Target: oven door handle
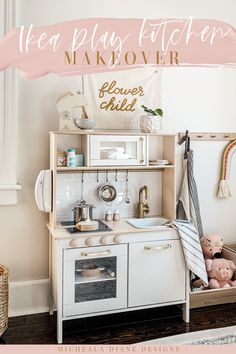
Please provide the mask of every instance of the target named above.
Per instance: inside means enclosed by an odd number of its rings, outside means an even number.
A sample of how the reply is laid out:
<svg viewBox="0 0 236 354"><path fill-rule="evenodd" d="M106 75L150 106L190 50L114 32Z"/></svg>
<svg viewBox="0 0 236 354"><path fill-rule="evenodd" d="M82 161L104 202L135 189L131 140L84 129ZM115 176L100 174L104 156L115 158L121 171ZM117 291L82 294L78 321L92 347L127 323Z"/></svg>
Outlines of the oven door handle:
<svg viewBox="0 0 236 354"><path fill-rule="evenodd" d="M105 256L111 254L111 250L105 250L107 251L93 253L91 252L92 253L88 252L81 252L81 256L84 257L92 257Z"/></svg>

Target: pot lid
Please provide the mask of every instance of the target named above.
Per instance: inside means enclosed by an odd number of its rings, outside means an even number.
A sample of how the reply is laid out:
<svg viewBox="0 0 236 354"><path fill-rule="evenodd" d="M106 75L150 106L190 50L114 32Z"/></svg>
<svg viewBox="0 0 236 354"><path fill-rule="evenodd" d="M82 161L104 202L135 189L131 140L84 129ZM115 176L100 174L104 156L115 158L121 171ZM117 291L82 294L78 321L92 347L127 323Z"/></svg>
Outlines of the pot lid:
<svg viewBox="0 0 236 354"><path fill-rule="evenodd" d="M95 207L95 206L91 204L86 204L82 203L80 204L79 204L75 206L74 205L74 209L78 208L82 208Z"/></svg>

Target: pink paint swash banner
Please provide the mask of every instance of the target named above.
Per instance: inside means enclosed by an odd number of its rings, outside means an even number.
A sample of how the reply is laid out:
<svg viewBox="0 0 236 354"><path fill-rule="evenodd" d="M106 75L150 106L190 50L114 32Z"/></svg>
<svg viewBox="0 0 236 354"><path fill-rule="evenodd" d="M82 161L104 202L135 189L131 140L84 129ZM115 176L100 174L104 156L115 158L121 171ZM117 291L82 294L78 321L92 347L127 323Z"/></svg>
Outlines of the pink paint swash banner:
<svg viewBox="0 0 236 354"><path fill-rule="evenodd" d="M143 354L158 353L163 353L196 354L231 354L235 353L235 345L172 345L171 343L164 345L147 345L143 344L135 345L3 345L2 348L0 346L0 353L7 354L12 354L16 353L23 354L43 354L41 353L50 354L73 353L102 353L106 354L131 353Z"/></svg>
<svg viewBox="0 0 236 354"><path fill-rule="evenodd" d="M71 21L43 27L28 27L22 26L9 32L0 42L0 71L12 65L19 69L25 78L32 78L42 76L51 73L68 76L116 70L121 70L149 65L154 66L236 66L236 30L231 26L220 21L195 19L191 17L187 19L114 19L104 18L82 19L75 21Z"/></svg>

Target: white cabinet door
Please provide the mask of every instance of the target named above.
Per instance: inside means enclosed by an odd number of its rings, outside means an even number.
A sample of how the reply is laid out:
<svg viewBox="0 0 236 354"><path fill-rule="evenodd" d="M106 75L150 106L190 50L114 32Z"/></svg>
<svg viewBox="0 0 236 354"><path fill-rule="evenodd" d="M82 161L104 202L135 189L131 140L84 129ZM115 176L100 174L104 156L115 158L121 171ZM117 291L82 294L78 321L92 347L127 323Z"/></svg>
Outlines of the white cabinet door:
<svg viewBox="0 0 236 354"><path fill-rule="evenodd" d="M169 241L146 242L130 244L129 247L129 291L128 306L131 307L178 301L185 300L185 263L181 245L179 240L167 240Z"/></svg>
<svg viewBox="0 0 236 354"><path fill-rule="evenodd" d="M63 315L64 317L119 309L127 307L127 245L110 245L108 246L102 246L83 248L68 249L64 250L63 263ZM82 269L100 268L100 275L94 277L85 275Z"/></svg>

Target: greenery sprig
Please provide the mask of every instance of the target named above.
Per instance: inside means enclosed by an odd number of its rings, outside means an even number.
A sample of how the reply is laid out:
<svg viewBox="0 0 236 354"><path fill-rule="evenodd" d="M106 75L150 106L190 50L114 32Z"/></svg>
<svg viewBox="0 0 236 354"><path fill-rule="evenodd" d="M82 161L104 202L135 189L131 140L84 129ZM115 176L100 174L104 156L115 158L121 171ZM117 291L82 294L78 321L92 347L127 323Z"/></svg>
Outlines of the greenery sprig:
<svg viewBox="0 0 236 354"><path fill-rule="evenodd" d="M163 117L163 113L162 109L158 108L153 110L143 105L140 106L144 109L144 111L150 115L155 116L159 116Z"/></svg>

